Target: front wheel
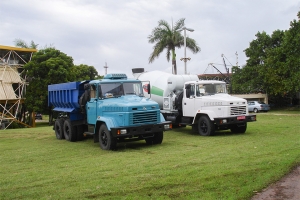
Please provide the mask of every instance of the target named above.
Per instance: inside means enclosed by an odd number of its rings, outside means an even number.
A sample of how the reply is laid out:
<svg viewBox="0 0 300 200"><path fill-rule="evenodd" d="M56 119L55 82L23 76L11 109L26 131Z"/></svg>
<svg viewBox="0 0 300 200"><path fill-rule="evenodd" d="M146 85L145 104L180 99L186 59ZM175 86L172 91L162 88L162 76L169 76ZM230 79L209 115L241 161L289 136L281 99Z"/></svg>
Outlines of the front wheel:
<svg viewBox="0 0 300 200"><path fill-rule="evenodd" d="M146 144L150 145L161 144L163 140L163 132L161 131L162 132L158 132L154 133L154 136L150 138L146 138L146 140L145 138Z"/></svg>
<svg viewBox="0 0 300 200"><path fill-rule="evenodd" d="M237 124L232 126L230 130L231 130L232 133L245 133L247 128L247 123L242 123L244 124Z"/></svg>
<svg viewBox="0 0 300 200"><path fill-rule="evenodd" d="M116 148L116 143L117 143L115 139L113 138L112 137L110 132L106 126L107 125L103 124L100 126L99 133L99 144L101 148L101 149L106 150L112 150Z"/></svg>
<svg viewBox="0 0 300 200"><path fill-rule="evenodd" d="M210 136L214 135L215 131L215 129L214 125L211 121L207 116L201 116L198 121L198 133L202 136Z"/></svg>

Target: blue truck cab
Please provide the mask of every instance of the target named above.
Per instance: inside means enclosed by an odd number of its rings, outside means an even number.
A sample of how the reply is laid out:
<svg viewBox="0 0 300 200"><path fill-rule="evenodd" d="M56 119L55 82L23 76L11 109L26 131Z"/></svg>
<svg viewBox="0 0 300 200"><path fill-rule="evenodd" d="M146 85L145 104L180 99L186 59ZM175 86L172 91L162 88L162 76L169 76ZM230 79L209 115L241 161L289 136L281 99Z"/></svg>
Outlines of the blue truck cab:
<svg viewBox="0 0 300 200"><path fill-rule="evenodd" d="M171 122L165 120L160 111L159 104L149 98L144 98L142 84L140 80L132 79L127 78L126 74L108 74L102 79L96 80L55 84L48 86L48 105L57 116L53 127L57 139L65 139L72 142L79 141L83 139L85 135L94 135L94 142L99 142L100 147L105 150L111 150L116 148L117 143L121 142L141 140L145 140L147 144L161 144L163 140L163 132L172 128Z"/></svg>

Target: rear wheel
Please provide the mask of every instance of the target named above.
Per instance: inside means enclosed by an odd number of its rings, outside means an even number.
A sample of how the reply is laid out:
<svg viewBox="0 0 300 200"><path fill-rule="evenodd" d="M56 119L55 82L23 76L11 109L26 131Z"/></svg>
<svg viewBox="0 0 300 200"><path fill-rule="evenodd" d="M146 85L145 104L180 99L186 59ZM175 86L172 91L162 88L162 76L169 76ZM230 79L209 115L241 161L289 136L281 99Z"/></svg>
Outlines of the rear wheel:
<svg viewBox="0 0 300 200"><path fill-rule="evenodd" d="M244 124L237 124L232 126L230 130L231 130L232 133L245 133L247 128L247 123L242 123Z"/></svg>
<svg viewBox="0 0 300 200"><path fill-rule="evenodd" d="M84 129L83 125L78 125L76 126L77 130L77 141L82 141L84 138L84 134L83 136Z"/></svg>
<svg viewBox="0 0 300 200"><path fill-rule="evenodd" d="M258 112L258 109L256 108L254 108L253 112L256 113Z"/></svg>
<svg viewBox="0 0 300 200"><path fill-rule="evenodd" d="M63 127L63 123L64 123L63 119L56 119L55 121L54 128L56 136L56 138L60 140L65 138L64 136Z"/></svg>
<svg viewBox="0 0 300 200"><path fill-rule="evenodd" d="M207 116L201 116L198 121L198 131L201 136L210 136L214 135L215 131L215 128L213 124Z"/></svg>
<svg viewBox="0 0 300 200"><path fill-rule="evenodd" d="M99 133L99 144L101 148L101 149L106 150L112 150L116 148L117 141L115 140L117 139L112 138L112 136L110 132L106 126L107 125L103 124L100 126Z"/></svg>
<svg viewBox="0 0 300 200"><path fill-rule="evenodd" d="M77 141L77 130L74 125L73 127L72 124L70 120L71 119L66 119L68 120L65 120L64 124L63 128L64 126L64 135L66 140L73 142Z"/></svg>

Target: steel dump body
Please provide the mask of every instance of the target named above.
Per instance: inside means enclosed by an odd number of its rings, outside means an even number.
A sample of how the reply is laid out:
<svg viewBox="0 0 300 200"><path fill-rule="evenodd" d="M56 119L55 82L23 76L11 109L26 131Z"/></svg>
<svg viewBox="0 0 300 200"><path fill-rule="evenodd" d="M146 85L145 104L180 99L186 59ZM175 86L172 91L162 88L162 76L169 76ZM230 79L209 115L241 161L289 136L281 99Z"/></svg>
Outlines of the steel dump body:
<svg viewBox="0 0 300 200"><path fill-rule="evenodd" d="M152 142L157 143L162 143L162 132L169 129L171 124L170 122L166 122L163 116L160 112L159 105L154 101L143 96L141 81L134 79L128 79L122 74L118 74L114 76L108 76L104 79L78 82L73 82L57 84L48 86L48 106L52 108L53 112L58 113L58 117L55 122L54 128L58 139L62 139L66 135L66 139L72 141L72 138L77 138L78 134L85 134L94 135L94 141L99 142L102 149L113 149L117 142L133 140L138 140L145 139L148 144ZM63 136L60 130L63 129Z"/></svg>
<svg viewBox="0 0 300 200"><path fill-rule="evenodd" d="M79 98L84 92L84 84L88 83L90 81L85 81L81 82L74 82L64 83L52 85L48 85L48 106L50 107L54 107L54 111L64 112L69 113L70 113L71 121L84 119L84 115L80 112Z"/></svg>

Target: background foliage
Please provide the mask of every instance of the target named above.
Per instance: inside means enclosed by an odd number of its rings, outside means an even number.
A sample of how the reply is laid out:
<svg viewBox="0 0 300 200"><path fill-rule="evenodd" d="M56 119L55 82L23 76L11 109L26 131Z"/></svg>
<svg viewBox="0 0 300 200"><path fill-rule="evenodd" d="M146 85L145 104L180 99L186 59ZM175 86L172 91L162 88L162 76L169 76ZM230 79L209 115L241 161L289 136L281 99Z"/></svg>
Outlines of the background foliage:
<svg viewBox="0 0 300 200"><path fill-rule="evenodd" d="M256 33L256 39L251 42L249 47L245 51L246 55L248 58L246 65L242 68L237 67L233 67L232 86L234 93L246 93L265 92L274 97L278 96L281 97L287 96L291 98L298 92L300 91L300 81L299 83L300 74L300 12L298 12L298 20L291 21L289 30L284 31L276 30L269 36L265 31Z"/></svg>
<svg viewBox="0 0 300 200"><path fill-rule="evenodd" d="M48 113L49 109L47 103L48 105L48 85L53 84L76 81L86 80L90 80L99 77L96 69L92 66L82 64L77 66L73 64L73 58L62 52L58 50L53 47L49 47L40 50L34 54L31 61L24 66L24 69L26 69L29 83L28 87L27 85L25 104L30 112L35 111L35 112Z"/></svg>

